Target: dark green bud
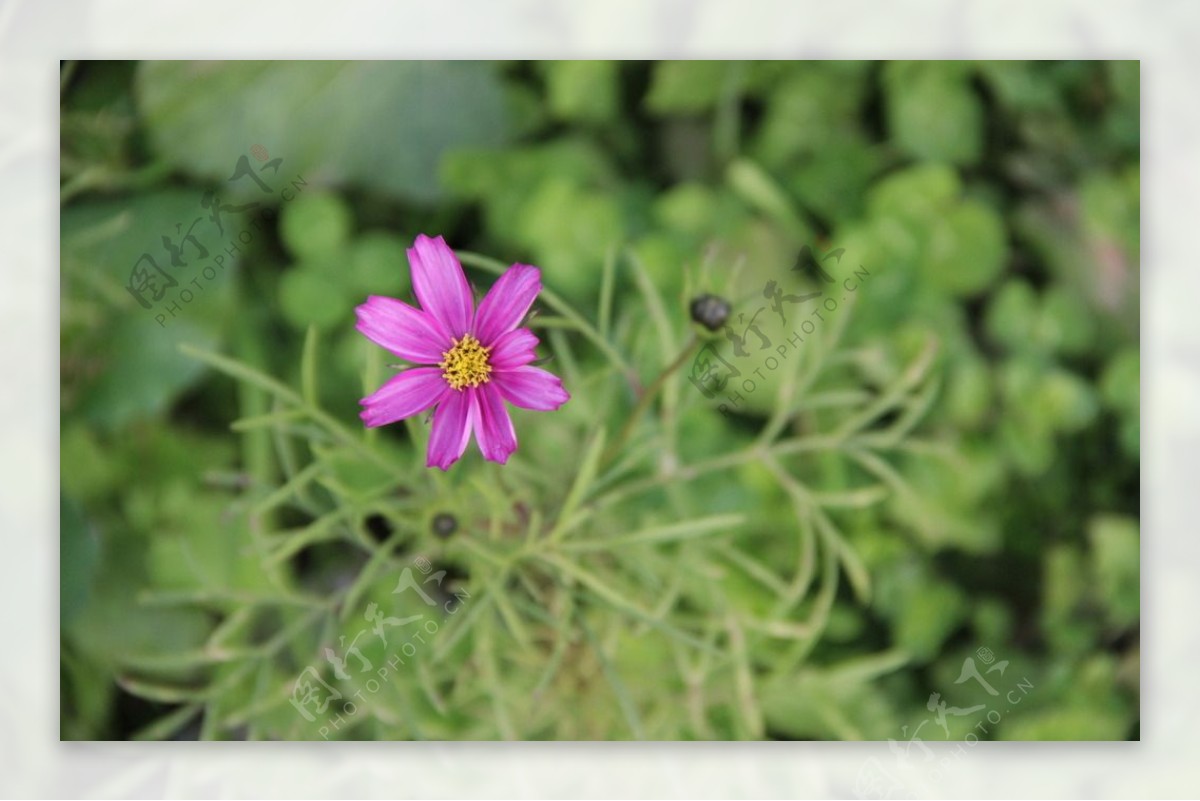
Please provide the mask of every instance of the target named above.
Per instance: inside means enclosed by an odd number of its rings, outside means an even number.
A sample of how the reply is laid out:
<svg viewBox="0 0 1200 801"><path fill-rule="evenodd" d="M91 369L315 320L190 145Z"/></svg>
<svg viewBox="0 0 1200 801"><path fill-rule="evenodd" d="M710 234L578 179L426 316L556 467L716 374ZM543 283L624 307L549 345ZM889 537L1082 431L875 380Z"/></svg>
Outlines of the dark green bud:
<svg viewBox="0 0 1200 801"><path fill-rule="evenodd" d="M456 517L450 513L440 512L433 517L432 524L432 530L435 536L444 539L448 538L456 532L458 527L458 522Z"/></svg>
<svg viewBox="0 0 1200 801"><path fill-rule="evenodd" d="M731 312L731 304L723 298L709 294L697 296L690 304L690 311L692 320L709 330L715 332L725 324Z"/></svg>

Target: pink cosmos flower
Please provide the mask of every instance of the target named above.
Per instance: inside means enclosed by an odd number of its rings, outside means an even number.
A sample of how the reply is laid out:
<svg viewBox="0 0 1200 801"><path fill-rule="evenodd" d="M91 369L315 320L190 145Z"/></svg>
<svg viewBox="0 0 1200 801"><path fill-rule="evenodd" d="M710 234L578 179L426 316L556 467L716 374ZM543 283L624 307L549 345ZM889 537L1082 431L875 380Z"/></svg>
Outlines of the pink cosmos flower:
<svg viewBox="0 0 1200 801"><path fill-rule="evenodd" d="M536 267L515 263L498 278L477 309L460 263L442 237L418 236L407 252L415 294L421 309L389 297L373 296L356 309L358 330L372 341L403 359L422 366L405 369L359 403L364 406L361 417L369 428L399 421L434 407L426 465L446 470L463 455L472 430L485 459L504 464L517 447L516 434L505 401L521 408L551 412L570 399L559 378L532 365L538 340L528 329L518 327L541 289L540 272Z"/></svg>

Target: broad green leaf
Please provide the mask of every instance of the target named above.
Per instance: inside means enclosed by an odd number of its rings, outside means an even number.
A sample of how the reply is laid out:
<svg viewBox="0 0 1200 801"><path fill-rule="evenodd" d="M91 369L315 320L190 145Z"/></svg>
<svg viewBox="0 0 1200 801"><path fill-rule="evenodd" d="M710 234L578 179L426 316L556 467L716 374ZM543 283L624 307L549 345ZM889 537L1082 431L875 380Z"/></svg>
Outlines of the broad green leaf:
<svg viewBox="0 0 1200 801"><path fill-rule="evenodd" d="M382 231L372 231L358 238L353 244L348 278L352 286L364 295L363 302L366 295L377 294L398 298L409 297L410 273L406 253L406 244L396 236Z"/></svg>
<svg viewBox="0 0 1200 801"><path fill-rule="evenodd" d="M983 113L980 100L969 82L969 75L964 65L956 62L892 62L885 66L884 73L888 127L898 145L911 155L919 159L961 164L973 164L981 157L983 146Z"/></svg>
<svg viewBox="0 0 1200 801"><path fill-rule="evenodd" d="M974 295L985 289L1003 270L1008 256L1006 234L1000 217L991 207L979 201L966 200L947 210L944 218L932 223L925 258L920 261L924 278L953 295Z"/></svg>
<svg viewBox="0 0 1200 801"><path fill-rule="evenodd" d="M1135 520L1106 516L1095 519L1090 526L1089 537L1091 545L1092 571L1096 581L1096 588L1104 605L1109 623L1119 629L1137 624L1140 610L1140 547L1138 527Z"/></svg>
<svg viewBox="0 0 1200 801"><path fill-rule="evenodd" d="M614 117L618 107L618 63L611 61L591 61L581 60L548 62L544 64L547 86L547 102L552 113L559 119L591 123L608 121Z"/></svg>
<svg viewBox="0 0 1200 801"><path fill-rule="evenodd" d="M985 318L986 331L993 341L1015 351L1028 350L1034 343L1032 335L1034 330L1038 299L1035 292L1029 284L1019 279L1010 279L1000 286L999 290L991 295Z"/></svg>
<svg viewBox="0 0 1200 801"><path fill-rule="evenodd" d="M720 97L729 71L733 65L730 61L664 61L655 65L651 86L645 101L646 108L657 114L691 114L705 111L713 107Z"/></svg>
<svg viewBox="0 0 1200 801"><path fill-rule="evenodd" d="M332 193L311 191L298 196L292 201L283 206L280 221L280 237L296 259L327 257L337 253L347 242L354 224L353 216L348 204L337 195Z"/></svg>
<svg viewBox="0 0 1200 801"><path fill-rule="evenodd" d="M968 611L967 603L962 593L952 584L935 580L923 584L908 596L895 619L895 644L911 654L918 661L927 661L935 657L948 636L961 622Z"/></svg>
<svg viewBox="0 0 1200 801"><path fill-rule="evenodd" d="M791 62L788 76L771 94L765 108L765 115L754 142L754 153L764 164L774 168L783 167L798 156L814 154L817 161L826 159L830 148L842 143L856 144L862 138L861 107L865 85L863 65L850 62L806 62Z"/></svg>
<svg viewBox="0 0 1200 801"><path fill-rule="evenodd" d="M104 342L98 358L103 366L101 373L86 384L80 396L79 409L86 419L102 428L111 430L159 414L177 397L203 374L203 366L182 356L177 349L181 342L208 348L215 347L217 338L189 320L177 320L162 328L150 317L138 314L120 319Z"/></svg>
<svg viewBox="0 0 1200 801"><path fill-rule="evenodd" d="M352 309L357 299L352 289L314 266L304 265L288 270L280 279L279 290L280 309L285 319L298 330L306 330L310 324L324 330L328 330L339 324L352 325L353 319Z"/></svg>
<svg viewBox="0 0 1200 801"><path fill-rule="evenodd" d="M233 310L236 265L244 252L243 232L252 240L258 235L243 214L230 213L221 215L223 230L213 223L201 202L201 190L162 190L119 200L83 201L64 209L61 220L63 291L63 412L80 413L93 424L109 430L160 412L203 373L201 369L178 354L177 345L183 341L214 347ZM142 294L146 309L128 289L135 266L155 276L158 284ZM172 263L172 252L163 241L177 249L178 266Z"/></svg>
<svg viewBox="0 0 1200 801"><path fill-rule="evenodd" d="M137 97L153 146L163 158L194 175L210 181L227 182L239 160L259 145L267 159L283 159L276 172L256 173L270 189L264 194L248 178L237 181L251 195L269 199L296 176L326 184L354 184L410 200L431 201L439 197L438 169L442 155L457 148L501 145L506 140L507 116L506 99L492 64L479 62L362 61L197 62L155 61L141 63L137 76ZM256 155L251 169L262 170Z"/></svg>

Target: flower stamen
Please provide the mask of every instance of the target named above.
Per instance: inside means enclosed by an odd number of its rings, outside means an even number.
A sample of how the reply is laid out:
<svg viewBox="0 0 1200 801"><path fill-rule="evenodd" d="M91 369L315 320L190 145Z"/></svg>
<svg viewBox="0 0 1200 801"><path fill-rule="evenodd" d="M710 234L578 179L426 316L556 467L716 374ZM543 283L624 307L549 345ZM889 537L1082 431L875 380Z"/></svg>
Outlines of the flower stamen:
<svg viewBox="0 0 1200 801"><path fill-rule="evenodd" d="M460 339L453 339L453 347L443 353L443 361L438 365L443 371L443 377L453 389L461 391L467 387L476 387L489 381L492 370L489 360L491 347L484 347L472 334L466 334Z"/></svg>

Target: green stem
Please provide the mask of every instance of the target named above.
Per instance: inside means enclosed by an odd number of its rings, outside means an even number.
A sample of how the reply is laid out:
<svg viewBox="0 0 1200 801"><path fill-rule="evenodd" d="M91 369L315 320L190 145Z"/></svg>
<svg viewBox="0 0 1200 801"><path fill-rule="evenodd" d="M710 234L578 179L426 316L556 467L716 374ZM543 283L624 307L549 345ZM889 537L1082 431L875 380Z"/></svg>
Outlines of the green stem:
<svg viewBox="0 0 1200 801"><path fill-rule="evenodd" d="M628 417L618 436L610 446L601 461L602 466L607 465L622 449L632 434L637 423L672 374L679 369L694 352L699 340L693 335L676 358L660 372L651 385L642 392L635 407Z"/></svg>
<svg viewBox="0 0 1200 801"><path fill-rule="evenodd" d="M60 205L64 206L77 195L94 190L99 190L111 192L144 188L160 181L171 174L173 168L168 163L158 162L127 172L117 171L103 165L94 165L86 168L63 183L60 189Z"/></svg>

